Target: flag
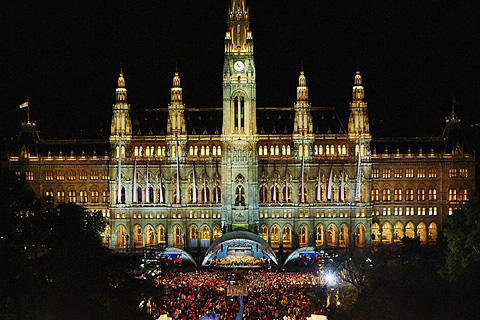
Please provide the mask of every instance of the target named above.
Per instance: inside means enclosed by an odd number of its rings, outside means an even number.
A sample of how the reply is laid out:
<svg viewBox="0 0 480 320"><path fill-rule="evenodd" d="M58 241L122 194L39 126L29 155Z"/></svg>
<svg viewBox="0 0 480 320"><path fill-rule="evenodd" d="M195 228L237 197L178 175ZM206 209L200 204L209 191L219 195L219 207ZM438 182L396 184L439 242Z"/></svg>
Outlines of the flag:
<svg viewBox="0 0 480 320"><path fill-rule="evenodd" d="M207 195L207 191L206 176L204 176L203 191L203 195L204 203L207 203L208 202Z"/></svg>
<svg viewBox="0 0 480 320"><path fill-rule="evenodd" d="M136 180L137 176L136 159L134 159L134 168L133 185L133 202L136 203L137 203L137 184Z"/></svg>
<svg viewBox="0 0 480 320"><path fill-rule="evenodd" d="M359 143L358 154L357 175L356 194L356 201L361 201L361 148Z"/></svg>
<svg viewBox="0 0 480 320"><path fill-rule="evenodd" d="M321 171L319 166L318 175L317 187L316 194L316 201L321 201Z"/></svg>
<svg viewBox="0 0 480 320"><path fill-rule="evenodd" d="M25 99L24 103L19 106L19 108L25 108L29 106L29 98Z"/></svg>
<svg viewBox="0 0 480 320"><path fill-rule="evenodd" d="M145 197L146 203L150 203L151 200L154 200L152 199L150 199L149 184L149 162L147 159L146 170L146 192Z"/></svg>
<svg viewBox="0 0 480 320"><path fill-rule="evenodd" d="M176 180L176 202L177 204L181 203L180 187L180 183L179 160L179 151L178 140L176 140L176 165L177 169Z"/></svg>
<svg viewBox="0 0 480 320"><path fill-rule="evenodd" d="M196 203L198 202L197 197L198 199L197 194L196 179L195 164L193 164L193 177L192 194L192 203Z"/></svg>
<svg viewBox="0 0 480 320"><path fill-rule="evenodd" d="M305 163L304 158L304 154L302 151L302 157L301 174L301 197L300 201L301 203L305 203L305 198L304 181L304 169Z"/></svg>
<svg viewBox="0 0 480 320"><path fill-rule="evenodd" d="M333 186L333 164L331 168L330 167L330 172L328 180L327 189L327 198L328 200L332 200Z"/></svg>
<svg viewBox="0 0 480 320"><path fill-rule="evenodd" d="M340 201L344 202L345 200L345 172L346 171L342 170L341 182L340 191Z"/></svg>

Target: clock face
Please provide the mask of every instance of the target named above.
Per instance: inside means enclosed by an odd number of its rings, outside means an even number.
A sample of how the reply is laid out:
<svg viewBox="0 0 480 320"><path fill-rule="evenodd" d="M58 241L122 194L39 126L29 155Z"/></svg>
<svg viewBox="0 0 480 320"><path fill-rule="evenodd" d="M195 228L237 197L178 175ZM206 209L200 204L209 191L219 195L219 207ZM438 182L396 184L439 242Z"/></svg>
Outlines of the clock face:
<svg viewBox="0 0 480 320"><path fill-rule="evenodd" d="M235 71L239 72L243 71L244 67L244 63L241 61L237 61L234 63L234 67Z"/></svg>

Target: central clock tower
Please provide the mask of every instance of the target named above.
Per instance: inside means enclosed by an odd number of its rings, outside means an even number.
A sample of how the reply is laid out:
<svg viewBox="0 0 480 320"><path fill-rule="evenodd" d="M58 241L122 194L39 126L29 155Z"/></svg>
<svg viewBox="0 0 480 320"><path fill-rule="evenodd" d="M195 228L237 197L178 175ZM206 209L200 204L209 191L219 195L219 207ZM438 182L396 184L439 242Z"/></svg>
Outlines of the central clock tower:
<svg viewBox="0 0 480 320"><path fill-rule="evenodd" d="M256 75L253 51L253 37L250 29L249 10L244 0L233 0L229 10L228 27L225 38L225 52L223 72L223 116L222 139L224 147L222 158L222 186L224 196L222 200L223 207L222 222L224 230L247 229L254 232L258 232L258 194L257 190L258 172L257 141L256 102Z"/></svg>

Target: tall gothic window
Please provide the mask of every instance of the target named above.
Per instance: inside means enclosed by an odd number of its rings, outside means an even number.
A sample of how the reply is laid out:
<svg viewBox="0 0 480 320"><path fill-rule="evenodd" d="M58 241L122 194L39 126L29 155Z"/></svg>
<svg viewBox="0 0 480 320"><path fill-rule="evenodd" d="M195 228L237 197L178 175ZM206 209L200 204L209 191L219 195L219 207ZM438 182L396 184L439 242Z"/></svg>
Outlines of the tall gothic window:
<svg viewBox="0 0 480 320"><path fill-rule="evenodd" d="M236 188L235 197L235 206L245 206L245 190L243 186L242 185L238 185Z"/></svg>

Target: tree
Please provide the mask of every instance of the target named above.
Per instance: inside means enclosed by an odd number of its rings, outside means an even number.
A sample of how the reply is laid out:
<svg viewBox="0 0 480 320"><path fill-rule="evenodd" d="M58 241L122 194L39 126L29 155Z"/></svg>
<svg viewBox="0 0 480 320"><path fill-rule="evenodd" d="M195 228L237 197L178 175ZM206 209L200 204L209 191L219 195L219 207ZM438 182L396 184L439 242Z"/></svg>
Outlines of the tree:
<svg viewBox="0 0 480 320"><path fill-rule="evenodd" d="M450 216L446 220L443 231L444 236L447 243L445 267L444 271L447 278L452 281L463 279L471 281L477 278L477 274L480 267L480 196L475 195L466 205L463 209L457 210Z"/></svg>
<svg viewBox="0 0 480 320"><path fill-rule="evenodd" d="M106 222L100 212L89 212L85 208L72 204L62 204L55 206L51 199L43 198L35 199L34 194L26 188L25 182L9 172L0 172L0 192L4 197L0 204L0 213L3 222L0 226L0 252L2 259L2 271L0 275L0 319L151 319L150 316L137 310L143 287L132 278L131 258L117 255L102 245L100 234L104 229Z"/></svg>

